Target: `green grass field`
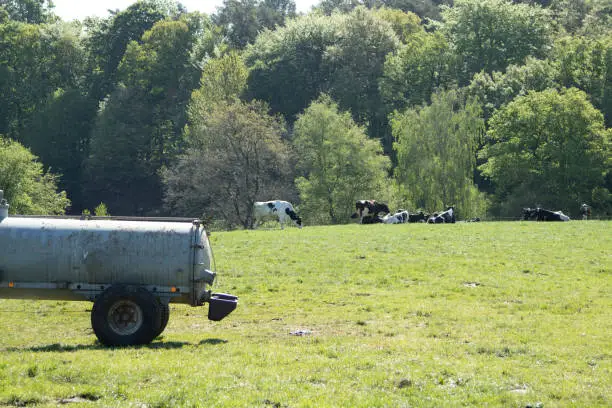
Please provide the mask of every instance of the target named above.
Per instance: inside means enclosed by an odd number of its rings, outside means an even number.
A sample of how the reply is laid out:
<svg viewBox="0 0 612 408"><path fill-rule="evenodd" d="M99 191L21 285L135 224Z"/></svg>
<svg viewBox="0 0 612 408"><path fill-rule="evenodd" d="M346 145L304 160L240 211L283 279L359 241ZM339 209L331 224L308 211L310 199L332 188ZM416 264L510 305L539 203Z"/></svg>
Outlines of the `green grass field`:
<svg viewBox="0 0 612 408"><path fill-rule="evenodd" d="M91 303L0 300L0 406L201 407L612 407L612 221L574 221L566 223L506 222L444 224L364 225L295 228L213 233L211 238L219 276L214 290L240 296L239 308L222 322L207 321L207 309L173 304L167 330L149 346L109 349L99 346L89 324Z"/></svg>

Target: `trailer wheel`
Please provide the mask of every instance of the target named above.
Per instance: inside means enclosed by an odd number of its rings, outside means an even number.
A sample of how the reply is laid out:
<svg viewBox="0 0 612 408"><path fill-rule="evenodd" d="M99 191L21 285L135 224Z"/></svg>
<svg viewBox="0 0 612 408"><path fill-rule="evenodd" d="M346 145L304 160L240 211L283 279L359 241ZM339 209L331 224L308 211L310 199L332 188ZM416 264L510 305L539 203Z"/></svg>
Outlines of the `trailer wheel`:
<svg viewBox="0 0 612 408"><path fill-rule="evenodd" d="M154 338L158 337L165 329L167 325L168 324L170 311L169 304L162 301L158 299L158 304L159 302L161 316L160 321L160 326Z"/></svg>
<svg viewBox="0 0 612 408"><path fill-rule="evenodd" d="M120 346L144 344L150 343L156 336L162 322L162 313L160 302L149 292L145 288L137 286L120 285L111 287L100 295L94 303L91 314L92 328L101 343L108 346Z"/></svg>

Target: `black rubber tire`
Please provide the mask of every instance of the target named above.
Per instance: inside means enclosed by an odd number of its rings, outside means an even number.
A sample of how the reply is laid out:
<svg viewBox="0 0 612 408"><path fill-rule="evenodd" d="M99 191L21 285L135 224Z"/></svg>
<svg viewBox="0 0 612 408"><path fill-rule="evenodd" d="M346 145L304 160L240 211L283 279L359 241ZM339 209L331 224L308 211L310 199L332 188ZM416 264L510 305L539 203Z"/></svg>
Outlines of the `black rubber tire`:
<svg viewBox="0 0 612 408"><path fill-rule="evenodd" d="M158 337L165 329L168 323L169 319L170 310L169 305L157 299L158 303L159 303L161 316L160 327L158 328L157 333L154 338Z"/></svg>
<svg viewBox="0 0 612 408"><path fill-rule="evenodd" d="M106 346L124 346L148 344L156 337L162 324L162 314L161 303L148 291L143 287L127 285L116 285L108 289L99 296L94 303L91 314L92 327L99 341Z"/></svg>

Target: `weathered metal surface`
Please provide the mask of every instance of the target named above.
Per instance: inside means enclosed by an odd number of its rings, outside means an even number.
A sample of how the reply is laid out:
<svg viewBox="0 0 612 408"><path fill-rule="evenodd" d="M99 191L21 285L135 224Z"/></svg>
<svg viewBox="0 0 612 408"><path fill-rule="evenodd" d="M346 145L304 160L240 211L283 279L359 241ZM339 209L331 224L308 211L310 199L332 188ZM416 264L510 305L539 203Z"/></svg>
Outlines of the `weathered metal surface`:
<svg viewBox="0 0 612 408"><path fill-rule="evenodd" d="M173 302L200 304L205 294L207 284L211 284L215 275L210 271L211 251L206 233L198 222L170 222L103 220L85 220L58 218L37 218L9 217L0 221L0 297L27 297L28 293L36 293L38 298L61 299L98 294L112 284L122 283L146 286L151 290L169 296Z"/></svg>

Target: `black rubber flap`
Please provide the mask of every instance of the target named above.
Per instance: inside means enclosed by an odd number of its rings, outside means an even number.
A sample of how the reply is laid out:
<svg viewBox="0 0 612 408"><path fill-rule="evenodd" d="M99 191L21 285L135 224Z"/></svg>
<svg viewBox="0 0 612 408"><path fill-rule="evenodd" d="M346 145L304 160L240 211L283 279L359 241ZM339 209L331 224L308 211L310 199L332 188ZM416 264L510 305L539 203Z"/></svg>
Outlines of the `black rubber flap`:
<svg viewBox="0 0 612 408"><path fill-rule="evenodd" d="M233 295L221 293L213 293L209 301L208 319L215 321L220 321L232 312L236 308L238 301L238 297Z"/></svg>

